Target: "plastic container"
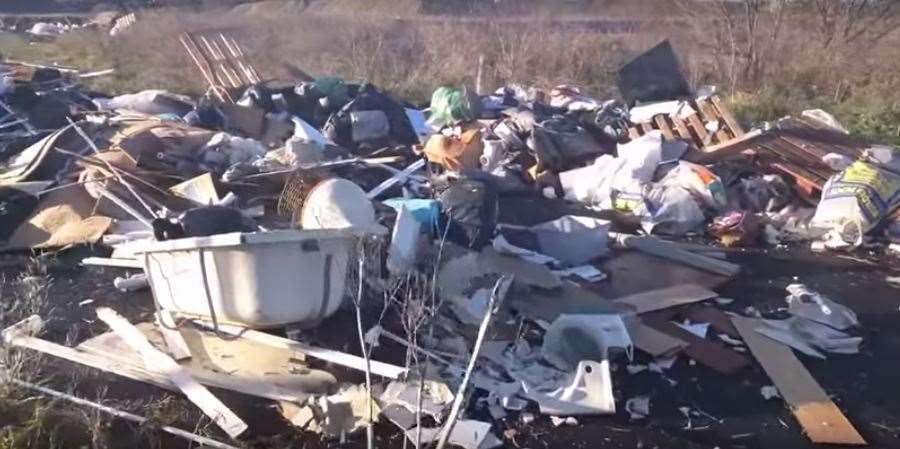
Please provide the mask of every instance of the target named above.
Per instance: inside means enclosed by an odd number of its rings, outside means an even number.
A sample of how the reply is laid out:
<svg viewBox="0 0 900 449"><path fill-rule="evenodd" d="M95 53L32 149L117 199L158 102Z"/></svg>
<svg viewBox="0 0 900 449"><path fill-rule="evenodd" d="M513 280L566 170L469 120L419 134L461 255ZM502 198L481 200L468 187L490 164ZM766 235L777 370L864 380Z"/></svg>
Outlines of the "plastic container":
<svg viewBox="0 0 900 449"><path fill-rule="evenodd" d="M294 324L305 326L314 325L337 311L343 299L350 257L354 247L354 233L347 230L296 230L255 233L234 233L147 243L134 250L143 263L155 300L161 308L174 311L184 315L207 319L214 318L217 323L237 324L254 328L268 328Z"/></svg>

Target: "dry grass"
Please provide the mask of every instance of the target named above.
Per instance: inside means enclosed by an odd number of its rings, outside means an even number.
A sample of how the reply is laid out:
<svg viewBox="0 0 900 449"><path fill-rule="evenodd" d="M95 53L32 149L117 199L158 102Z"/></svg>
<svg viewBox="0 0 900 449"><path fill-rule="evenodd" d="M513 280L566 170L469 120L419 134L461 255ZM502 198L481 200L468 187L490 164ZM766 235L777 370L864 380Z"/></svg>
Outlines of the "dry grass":
<svg viewBox="0 0 900 449"><path fill-rule="evenodd" d="M201 95L206 87L176 40L180 31L226 30L245 45L255 66L267 77L291 79L291 67L298 67L316 76L332 75L354 80L368 80L411 102L423 104L438 85L473 85L479 56L486 56L485 85L491 89L510 82L546 87L563 83L576 84L601 99L615 96L614 73L621 64L662 39L671 38L680 53L687 76L694 86L713 84L726 89L739 116L752 124L815 107L833 111L851 130L900 143L900 60L895 54L900 42L900 31L874 45L865 43L823 49L808 15L794 14L777 39L766 44L761 72L751 81L732 82L720 40L701 32L710 29L713 17L697 19L679 15L673 5L663 20L648 0L637 4L595 1L588 10L603 11L604 17L629 17L646 21L638 33L612 36L589 29L550 23L551 18L572 15L567 9L534 7L535 19L525 25L448 22L436 16L421 16L416 0L364 2L360 0L315 1L308 9L297 2L274 1L206 12L159 10L143 14L140 21L125 34L113 39L99 32L70 33L55 43L39 46L12 46L8 54L24 53L26 57L96 69L117 67L118 77L94 80L90 87L113 93L159 88Z"/></svg>
<svg viewBox="0 0 900 449"><path fill-rule="evenodd" d="M32 396L28 392L6 381L9 377L32 382L36 382L47 365L44 358L34 353L17 350L6 346L0 341L0 449L47 448L66 446L77 441L88 442L102 438L100 434L90 431L101 427L99 421L77 409L63 406L59 403ZM47 270L47 265L40 259L31 259L26 262L20 273L12 278L0 277L0 328L5 328L35 314L45 317L52 316L54 308L49 293L53 281Z"/></svg>

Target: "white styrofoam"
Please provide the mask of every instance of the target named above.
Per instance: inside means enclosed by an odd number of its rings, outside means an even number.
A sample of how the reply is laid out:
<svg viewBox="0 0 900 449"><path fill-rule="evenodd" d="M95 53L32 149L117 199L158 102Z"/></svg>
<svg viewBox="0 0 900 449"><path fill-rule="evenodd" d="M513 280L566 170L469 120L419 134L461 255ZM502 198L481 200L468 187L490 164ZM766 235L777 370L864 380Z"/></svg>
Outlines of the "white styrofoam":
<svg viewBox="0 0 900 449"><path fill-rule="evenodd" d="M155 298L161 307L184 315L210 318L210 301L218 322L237 324L255 328L268 328L294 324L315 324L334 313L342 302L349 261L354 241L352 232L317 230L313 231L279 231L260 233L238 233L146 243L134 251L142 261Z"/></svg>

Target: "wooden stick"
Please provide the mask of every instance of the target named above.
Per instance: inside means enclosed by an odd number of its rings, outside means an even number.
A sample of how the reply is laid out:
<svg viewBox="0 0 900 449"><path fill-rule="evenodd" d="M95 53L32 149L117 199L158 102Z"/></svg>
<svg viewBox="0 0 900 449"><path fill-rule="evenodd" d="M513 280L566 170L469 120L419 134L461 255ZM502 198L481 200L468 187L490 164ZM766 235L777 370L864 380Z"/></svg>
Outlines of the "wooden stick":
<svg viewBox="0 0 900 449"><path fill-rule="evenodd" d="M374 411L372 390L371 367L371 362L368 348L365 339L365 333L363 327L361 305L364 289L365 261L366 257L364 253L364 242L359 242L358 259L358 288L356 297L354 301L358 337L362 354L365 361L365 380L367 399L367 420L366 425L367 449L374 449Z"/></svg>
<svg viewBox="0 0 900 449"><path fill-rule="evenodd" d="M112 175L116 177L116 180L124 186L135 198L150 214L153 219L158 218L153 210L136 191L132 185L127 181L126 181L117 168L108 161L102 158L100 150L92 139L69 117L66 119L76 132L89 146L101 162L108 168Z"/></svg>
<svg viewBox="0 0 900 449"><path fill-rule="evenodd" d="M492 318L506 294L507 291L513 280L513 276L503 276L496 283L490 296L488 306L482 321L480 325L479 330L468 366L461 383L455 395L451 410L446 422L440 433L437 449L443 449L445 446L454 427L462 406L464 400L467 387L489 327Z"/></svg>
<svg viewBox="0 0 900 449"><path fill-rule="evenodd" d="M169 356L156 348L149 342L144 334L114 310L105 307L96 309L98 318L107 324L114 332L120 336L127 345L141 354L148 368L156 369L167 375L180 390L224 431L232 438L236 438L248 429L247 424L236 415L207 389L193 378L187 371Z"/></svg>

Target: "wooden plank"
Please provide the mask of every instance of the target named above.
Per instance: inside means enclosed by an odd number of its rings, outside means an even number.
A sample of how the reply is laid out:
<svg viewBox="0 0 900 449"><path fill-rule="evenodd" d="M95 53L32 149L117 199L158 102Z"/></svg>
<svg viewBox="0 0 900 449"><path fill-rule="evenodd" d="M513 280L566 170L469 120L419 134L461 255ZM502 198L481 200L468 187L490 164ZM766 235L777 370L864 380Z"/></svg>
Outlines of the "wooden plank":
<svg viewBox="0 0 900 449"><path fill-rule="evenodd" d="M89 257L82 260L82 265L100 266L143 270L143 265L140 261L133 259L119 259L111 258Z"/></svg>
<svg viewBox="0 0 900 449"><path fill-rule="evenodd" d="M687 342L676 337L665 334L644 323L639 319L632 317L624 319L625 324L632 342L636 348L654 357L670 356L680 351L689 346Z"/></svg>
<svg viewBox="0 0 900 449"><path fill-rule="evenodd" d="M685 341L688 345L684 350L685 354L700 363L723 374L733 374L745 368L749 363L749 359L720 343L702 338L678 326L671 321L672 315L667 311L661 311L640 316L647 325L665 334Z"/></svg>
<svg viewBox="0 0 900 449"><path fill-rule="evenodd" d="M650 133L651 132L655 130L652 125L651 123L647 122L640 124L644 134Z"/></svg>
<svg viewBox="0 0 900 449"><path fill-rule="evenodd" d="M715 137L715 143L723 143L728 141L732 137L724 130L722 125L725 125L724 120L721 120L714 108L706 99L698 99L696 103L703 119L704 125L713 122L719 122L719 129L714 133Z"/></svg>
<svg viewBox="0 0 900 449"><path fill-rule="evenodd" d="M750 148L754 140L763 136L763 130L755 130L745 134L738 138L732 139L724 143L712 145L702 149L702 153L701 160L718 162L737 155Z"/></svg>
<svg viewBox="0 0 900 449"><path fill-rule="evenodd" d="M718 333L727 335L734 338L739 338L739 334L732 323L729 316L717 307L706 307L701 306L697 307L693 307L684 315L693 322L702 322L709 323L711 328Z"/></svg>
<svg viewBox="0 0 900 449"><path fill-rule="evenodd" d="M248 429L248 425L207 389L193 378L186 370L166 354L154 347L141 332L123 317L111 309L107 308L97 308L97 317L104 322L131 347L142 355L145 365L163 373L196 405L224 431L233 438L237 438Z"/></svg>
<svg viewBox="0 0 900 449"><path fill-rule="evenodd" d="M629 138L632 140L638 139L641 135L637 127L630 127L628 130L629 134Z"/></svg>
<svg viewBox="0 0 900 449"><path fill-rule="evenodd" d="M669 117L679 137L685 140L693 141L694 139L689 130L685 122L681 118L675 117Z"/></svg>
<svg viewBox="0 0 900 449"><path fill-rule="evenodd" d="M179 330L171 312L166 310L160 310L156 315L157 324L166 345L172 357L177 361L185 360L191 358L191 352L184 338Z"/></svg>
<svg viewBox="0 0 900 449"><path fill-rule="evenodd" d="M177 391L175 385L164 375L141 368L126 366L111 360L88 353L76 348L67 347L32 336L40 330L42 323L39 317L35 315L29 318L9 327L3 331L3 342L8 345L40 352L72 362L115 374L135 380L155 385L162 388Z"/></svg>
<svg viewBox="0 0 900 449"><path fill-rule="evenodd" d="M711 142L711 138L708 132L697 114L693 114L688 117L688 121L690 125L690 127L694 132L699 140L697 147L699 150L705 147Z"/></svg>
<svg viewBox="0 0 900 449"><path fill-rule="evenodd" d="M640 236L629 234L610 232L609 236L616 248L629 248L650 254L724 276L733 277L741 271L741 266L736 264L680 249L676 244L651 236Z"/></svg>
<svg viewBox="0 0 900 449"><path fill-rule="evenodd" d="M790 348L756 332L755 328L760 324L760 320L741 317L732 317L733 323L756 359L776 386L784 399L790 406L795 417L803 428L808 437L815 443L828 444L863 445L867 443L794 354Z"/></svg>
<svg viewBox="0 0 900 449"><path fill-rule="evenodd" d="M361 357L329 349L313 347L302 343L266 333L232 325L218 324L218 331L237 337L245 338L258 343L286 349L297 353L361 371L366 371L366 361ZM407 370L401 367L382 362L371 360L369 366L372 373L386 378L397 379L406 374ZM213 324L195 319L196 323L208 329L212 328Z"/></svg>
<svg viewBox="0 0 900 449"><path fill-rule="evenodd" d="M667 123L665 115L657 115L654 119L657 126L662 132L665 139L669 141L675 140L675 136L671 128Z"/></svg>
<svg viewBox="0 0 900 449"><path fill-rule="evenodd" d="M699 285L711 289L715 289L728 281L728 277L711 273L679 263L636 251L619 251L615 252L614 256L606 258L597 267L603 272L608 274L608 279L601 282L591 283L587 285L589 289L606 298L617 298L650 290L664 288L674 285L690 283Z"/></svg>
<svg viewBox="0 0 900 449"><path fill-rule="evenodd" d="M671 287L647 291L612 300L614 302L634 310L635 314L641 314L676 306L698 302L718 297L717 293L695 284L684 284Z"/></svg>
<svg viewBox="0 0 900 449"><path fill-rule="evenodd" d="M259 344L242 339L225 340L189 326L184 326L182 333L193 355L191 359L180 364L202 385L224 389L271 400L302 402L312 395L328 393L337 383L330 373L310 368L292 352ZM115 333L110 332L90 338L78 345L76 349L108 360L123 366L143 368L143 362L139 354L133 350ZM153 344L162 344L162 337L156 328L149 323L142 323L137 326ZM169 388L178 391L173 383Z"/></svg>
<svg viewBox="0 0 900 449"><path fill-rule="evenodd" d="M710 97L710 99L713 105L730 129L731 132L734 137L738 138L744 135L745 133L743 129L723 101L718 95L714 95Z"/></svg>

